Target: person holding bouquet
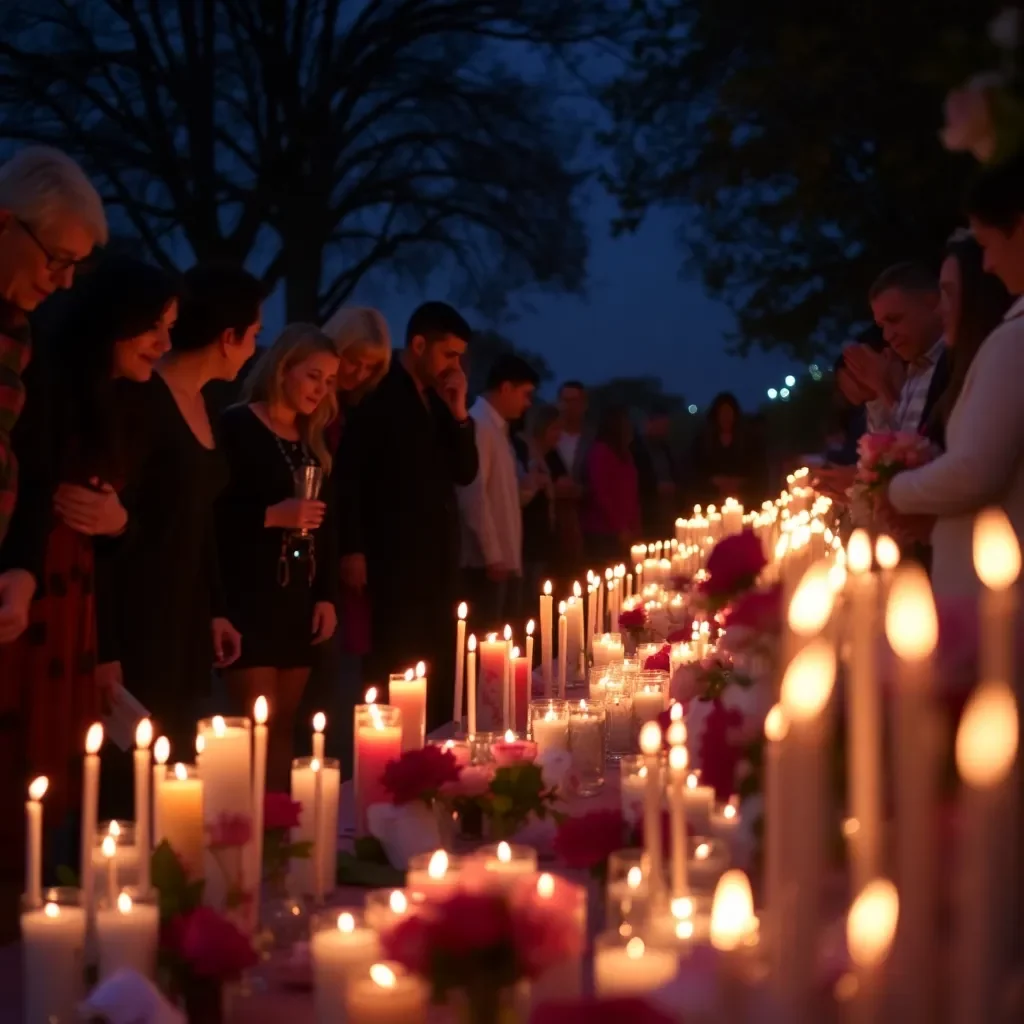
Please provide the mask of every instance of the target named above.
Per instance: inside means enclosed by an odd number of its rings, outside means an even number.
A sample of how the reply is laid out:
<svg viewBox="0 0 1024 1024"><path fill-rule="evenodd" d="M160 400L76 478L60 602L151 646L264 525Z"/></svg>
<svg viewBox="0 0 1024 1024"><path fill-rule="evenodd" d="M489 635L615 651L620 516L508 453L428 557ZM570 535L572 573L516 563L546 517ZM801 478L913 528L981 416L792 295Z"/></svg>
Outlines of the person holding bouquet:
<svg viewBox="0 0 1024 1024"><path fill-rule="evenodd" d="M984 268L997 276L1017 300L981 345L966 374L948 417L945 453L928 464L896 476L887 487L887 499L900 514L937 516L932 536L932 586L938 597L975 597L980 586L973 568L972 543L974 518L981 509L995 504L1003 507L1019 536L1024 535L1024 404L1020 397L1020 383L1024 373L1024 159L1019 158L983 171L971 191L967 204L972 232L984 252ZM964 276L958 324L965 323L963 313L974 300Z"/></svg>

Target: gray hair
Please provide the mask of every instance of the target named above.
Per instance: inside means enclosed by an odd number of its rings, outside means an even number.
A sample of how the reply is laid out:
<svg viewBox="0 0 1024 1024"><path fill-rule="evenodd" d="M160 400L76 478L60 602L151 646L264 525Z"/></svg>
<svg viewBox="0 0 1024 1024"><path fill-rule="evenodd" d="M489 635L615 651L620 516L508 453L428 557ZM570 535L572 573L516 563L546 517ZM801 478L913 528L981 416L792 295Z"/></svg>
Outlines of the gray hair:
<svg viewBox="0 0 1024 1024"><path fill-rule="evenodd" d="M61 217L71 215L82 221L98 245L105 245L109 235L107 221L99 194L82 169L71 157L56 148L41 146L30 146L22 149L0 167L0 210L6 210L33 226L48 226Z"/></svg>
<svg viewBox="0 0 1024 1024"><path fill-rule="evenodd" d="M368 307L342 307L338 309L323 325L322 330L333 342L340 355L348 349L379 353L382 357L381 369L359 389L361 395L374 389L389 369L392 352L391 338L386 319L378 310Z"/></svg>

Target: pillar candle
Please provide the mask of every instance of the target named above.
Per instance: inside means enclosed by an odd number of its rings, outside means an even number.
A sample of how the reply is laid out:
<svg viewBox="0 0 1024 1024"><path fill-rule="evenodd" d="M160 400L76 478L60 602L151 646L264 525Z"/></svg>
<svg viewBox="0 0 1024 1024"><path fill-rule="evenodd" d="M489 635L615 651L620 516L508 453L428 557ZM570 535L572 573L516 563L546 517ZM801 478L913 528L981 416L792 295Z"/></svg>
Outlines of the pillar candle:
<svg viewBox="0 0 1024 1024"><path fill-rule="evenodd" d="M355 793L357 830L360 834L365 834L366 822L366 809L374 803L389 801L390 797L380 779L388 762L400 758L402 738L401 712L395 707L370 703L355 708L355 756L354 789Z"/></svg>
<svg viewBox="0 0 1024 1024"><path fill-rule="evenodd" d="M552 586L550 581L546 581L540 599L540 613L542 673L544 688L544 696L550 699L553 695L552 688L553 629L552 614L553 609Z"/></svg>
<svg viewBox="0 0 1024 1024"><path fill-rule="evenodd" d="M402 730L402 751L421 749L425 743L426 707L427 685L425 662L419 662L414 670L410 669L400 675L391 675L389 683L389 704L401 710Z"/></svg>
<svg viewBox="0 0 1024 1024"><path fill-rule="evenodd" d="M617 581L613 579L607 583L609 606L610 631L616 634L619 630L619 609L617 601Z"/></svg>
<svg viewBox="0 0 1024 1024"><path fill-rule="evenodd" d="M199 769L203 784L204 823L207 829L213 827L222 815L243 815L252 820L252 760L251 723L248 718L215 717L199 721L199 731L205 742ZM207 849L205 857L204 874L206 881L204 901L216 909L226 909L227 881L212 852ZM251 853L243 849L241 859L243 866L251 865ZM245 876L242 884L247 888L256 880Z"/></svg>
<svg viewBox="0 0 1024 1024"><path fill-rule="evenodd" d="M569 718L567 704L563 701L554 700L549 702L537 701L532 710L530 726L531 737L537 746L537 756L541 757L549 750L566 752L569 748Z"/></svg>
<svg viewBox="0 0 1024 1024"><path fill-rule="evenodd" d="M497 732L504 730L505 670L507 646L504 640L495 633L489 633L480 645L478 659L477 700L477 729L484 732Z"/></svg>
<svg viewBox="0 0 1024 1024"><path fill-rule="evenodd" d="M166 840L178 857L190 878L194 880L203 876L204 863L203 783L195 766L178 763L171 767L165 767L161 789L161 811L159 819L159 830L155 836L156 844Z"/></svg>
<svg viewBox="0 0 1024 1024"><path fill-rule="evenodd" d="M468 613L468 605L463 601L457 608L457 623L455 692L454 697L453 720L461 726L463 715L464 689L464 666L466 635L466 620Z"/></svg>
<svg viewBox="0 0 1024 1024"><path fill-rule="evenodd" d="M586 631L587 635L586 640L587 653L592 654L595 632L596 608L596 599L594 587L591 583L588 587L588 601Z"/></svg>
<svg viewBox="0 0 1024 1024"><path fill-rule="evenodd" d="M658 902L663 891L663 853L661 831L662 793L659 757L662 744L662 734L660 726L655 722L648 722L640 729L639 740L640 748L646 759L647 774L644 809L644 848L648 863L648 879L652 902Z"/></svg>
<svg viewBox="0 0 1024 1024"><path fill-rule="evenodd" d="M422 1024L426 1021L430 994L429 986L418 977L407 974L396 964L376 963L369 968L369 977L351 981L346 993L347 1024Z"/></svg>
<svg viewBox="0 0 1024 1024"><path fill-rule="evenodd" d="M81 869L82 907L87 917L91 916L93 902L93 852L96 842L100 763L98 754L103 742L103 726L95 722L88 731L85 744L86 752L83 769L83 776L80 861Z"/></svg>
<svg viewBox="0 0 1024 1024"><path fill-rule="evenodd" d="M559 607L558 632L558 699L565 699L567 682L566 678L567 632L566 602L560 602Z"/></svg>
<svg viewBox="0 0 1024 1024"><path fill-rule="evenodd" d="M152 981L155 977L159 929L159 909L155 902L136 902L127 892L121 892L113 905L106 905L98 910L96 916L96 931L99 954L99 981L103 982L121 970L133 971Z"/></svg>
<svg viewBox="0 0 1024 1024"><path fill-rule="evenodd" d="M334 889L336 873L338 822L341 780L340 763L333 759L299 758L292 761L291 776L291 798L302 805L298 828L292 830L291 842L310 842L319 852L317 856L306 859L294 859L289 863L288 886L290 894L296 897L307 895L319 896ZM318 781L321 789L320 812L316 814L316 800ZM319 770L313 771L314 762L320 766Z"/></svg>
<svg viewBox="0 0 1024 1024"><path fill-rule="evenodd" d="M153 747L154 761L152 772L153 776L152 791L152 830L154 847L159 844L160 840L161 827L160 823L162 786L166 775L166 767L170 752L169 740L165 736L161 736L156 739Z"/></svg>
<svg viewBox="0 0 1024 1024"><path fill-rule="evenodd" d="M153 736L153 727L149 719L143 719L136 728L136 748L134 752L135 824L135 840L139 855L139 890L144 894L148 892L150 883L151 839L150 810L150 790L152 770L151 747Z"/></svg>
<svg viewBox="0 0 1024 1024"><path fill-rule="evenodd" d="M467 651L467 731L470 736L475 735L477 730L477 674L476 670L477 658L477 641L475 635L471 635L468 640Z"/></svg>
<svg viewBox="0 0 1024 1024"><path fill-rule="evenodd" d="M26 908L33 908L40 905L42 896L42 852L43 818L41 801L48 787L48 778L40 775L29 786L26 808L27 825L26 830L26 873L25 892Z"/></svg>
<svg viewBox="0 0 1024 1024"><path fill-rule="evenodd" d="M366 972L381 953L377 933L349 911L324 913L321 919L315 921L310 943L310 955L312 959L316 1024L330 1024L345 1020L345 994L350 979Z"/></svg>
<svg viewBox="0 0 1024 1024"><path fill-rule="evenodd" d="M87 916L83 906L60 904L50 901L41 908L26 910L21 916L23 979L23 1018L24 1022L71 1021L78 1020L78 1006L85 994L85 980L84 965Z"/></svg>
<svg viewBox="0 0 1024 1024"><path fill-rule="evenodd" d="M254 725L253 730L253 792L252 796L253 818L253 869L251 877L258 883L263 879L264 820L268 731L267 723L269 711L267 699L261 695L254 701L253 714ZM322 726L318 733L322 736Z"/></svg>
<svg viewBox="0 0 1024 1024"><path fill-rule="evenodd" d="M935 896L938 883L934 828L938 815L941 774L941 724L934 705L932 657L938 640L937 616L928 580L923 571L913 565L900 568L894 575L886 608L885 629L889 643L897 657L895 694L892 703L893 720L892 745L895 772L896 882L900 895L900 925L894 950L896 961L893 975L896 1012L906 1020L935 1020L938 1016L933 971L937 960L939 926Z"/></svg>
<svg viewBox="0 0 1024 1024"><path fill-rule="evenodd" d="M102 840L101 851L106 867L106 899L108 904L113 905L116 901L118 890L117 861L117 842L113 835L108 835Z"/></svg>

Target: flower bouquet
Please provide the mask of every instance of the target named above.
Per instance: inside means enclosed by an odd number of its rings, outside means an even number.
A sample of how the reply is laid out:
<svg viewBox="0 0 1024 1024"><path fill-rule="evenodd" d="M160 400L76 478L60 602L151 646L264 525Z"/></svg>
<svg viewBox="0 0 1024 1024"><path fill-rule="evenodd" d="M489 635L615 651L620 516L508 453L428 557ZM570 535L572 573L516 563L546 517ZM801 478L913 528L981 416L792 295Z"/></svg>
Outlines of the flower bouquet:
<svg viewBox="0 0 1024 1024"><path fill-rule="evenodd" d="M749 528L718 541L708 557L706 567L706 577L700 585L700 597L708 611L716 612L728 605L743 593L753 588L767 562L760 539Z"/></svg>
<svg viewBox="0 0 1024 1024"><path fill-rule="evenodd" d="M597 810L581 815L566 818L559 826L554 839L554 851L566 866L572 869L586 870L602 884L606 881L608 860L612 853L629 846L631 829L621 810L617 809Z"/></svg>
<svg viewBox="0 0 1024 1024"><path fill-rule="evenodd" d="M907 432L883 432L864 434L858 443L859 456L854 484L851 490L854 521L880 532L887 532L902 545L926 541L933 521L931 516L908 516L898 513L888 500L888 485L897 474L906 470L917 468L931 461L938 453L936 447L924 436Z"/></svg>

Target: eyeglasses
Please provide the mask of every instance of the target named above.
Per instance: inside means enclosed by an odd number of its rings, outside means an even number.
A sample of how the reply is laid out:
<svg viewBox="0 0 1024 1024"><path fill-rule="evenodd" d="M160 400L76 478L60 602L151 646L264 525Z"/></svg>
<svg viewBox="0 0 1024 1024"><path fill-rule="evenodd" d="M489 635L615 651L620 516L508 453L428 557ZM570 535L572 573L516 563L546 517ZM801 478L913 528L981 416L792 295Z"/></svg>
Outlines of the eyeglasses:
<svg viewBox="0 0 1024 1024"><path fill-rule="evenodd" d="M63 256L56 256L50 250L39 238L33 230L25 221L18 219L17 223L34 243L46 258L46 265L48 270L60 272L78 268L86 263L87 258L79 259Z"/></svg>

